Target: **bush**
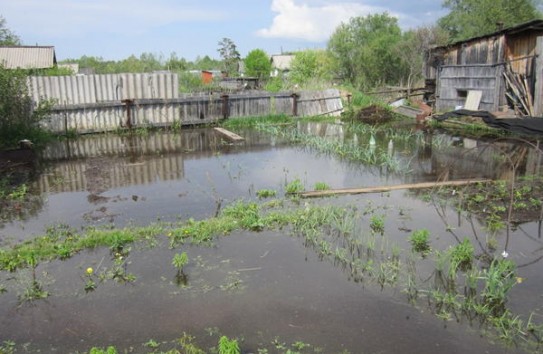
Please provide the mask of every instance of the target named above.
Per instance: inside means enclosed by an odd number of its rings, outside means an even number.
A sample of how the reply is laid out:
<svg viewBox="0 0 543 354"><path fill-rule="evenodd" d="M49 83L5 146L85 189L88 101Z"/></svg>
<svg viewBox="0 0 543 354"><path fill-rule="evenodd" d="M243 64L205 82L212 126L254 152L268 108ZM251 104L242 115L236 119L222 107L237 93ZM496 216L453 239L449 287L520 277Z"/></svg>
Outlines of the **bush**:
<svg viewBox="0 0 543 354"><path fill-rule="evenodd" d="M0 66L0 148L4 148L16 146L19 140L25 139L29 139L36 143L45 138L44 132L38 124L48 113L52 102L43 102L37 107L35 107L29 94L27 84L27 73L23 70L10 70Z"/></svg>

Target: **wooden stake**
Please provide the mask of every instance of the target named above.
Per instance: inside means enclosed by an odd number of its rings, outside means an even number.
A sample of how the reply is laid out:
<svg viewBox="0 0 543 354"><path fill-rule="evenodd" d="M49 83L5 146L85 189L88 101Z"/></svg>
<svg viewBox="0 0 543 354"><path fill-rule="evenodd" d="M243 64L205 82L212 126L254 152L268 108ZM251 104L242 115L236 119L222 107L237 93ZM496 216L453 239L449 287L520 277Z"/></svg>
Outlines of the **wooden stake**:
<svg viewBox="0 0 543 354"><path fill-rule="evenodd" d="M319 191L311 191L299 193L299 196L304 198L328 196L333 195L352 194L375 193L379 193L404 189L419 189L439 187L460 186L478 183L487 183L493 181L489 179L474 179L472 180L462 180L438 182L425 182L413 184L408 184L388 186L369 187L365 188L351 189L342 189Z"/></svg>

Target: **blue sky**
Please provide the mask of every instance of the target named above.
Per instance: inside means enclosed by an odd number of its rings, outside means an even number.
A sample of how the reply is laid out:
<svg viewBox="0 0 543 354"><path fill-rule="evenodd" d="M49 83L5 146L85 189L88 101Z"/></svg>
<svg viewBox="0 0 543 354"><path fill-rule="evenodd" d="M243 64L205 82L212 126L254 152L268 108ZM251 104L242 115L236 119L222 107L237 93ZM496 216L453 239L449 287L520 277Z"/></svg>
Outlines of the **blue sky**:
<svg viewBox="0 0 543 354"><path fill-rule="evenodd" d="M270 54L314 48L324 48L330 35L337 26L351 17L386 12L398 18L400 26L405 29L431 24L446 13L441 6L441 0L272 0L216 0L200 1L178 0L0 0L0 14L7 22L7 27L21 38L24 45L54 45L58 60L78 58L84 55L101 57L107 60L121 60L133 54L137 56L145 52L168 58L173 51L179 56L193 61L197 56L208 55L213 58L219 58L217 50L219 41L225 37L232 39L243 57L252 49L260 48Z"/></svg>

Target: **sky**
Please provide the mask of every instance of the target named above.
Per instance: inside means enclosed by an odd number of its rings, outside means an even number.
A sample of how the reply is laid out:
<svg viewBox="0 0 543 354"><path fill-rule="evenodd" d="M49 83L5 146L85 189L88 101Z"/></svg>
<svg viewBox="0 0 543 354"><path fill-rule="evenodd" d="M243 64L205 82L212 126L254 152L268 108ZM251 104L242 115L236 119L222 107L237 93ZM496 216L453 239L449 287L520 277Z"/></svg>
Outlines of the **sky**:
<svg viewBox="0 0 543 354"><path fill-rule="evenodd" d="M185 0L0 0L0 14L6 21L7 28L16 34L25 45L53 45L58 60L77 59L84 55L98 57L107 60L121 60L133 55L138 57L143 53L151 53L166 60L173 52L179 57L192 61L199 57L208 56L219 59L218 42L224 38L229 38L235 43L242 57L255 48L262 49L270 55L299 50L325 48L327 41L338 25L352 17L387 12L398 19L400 27L405 30L435 23L438 18L446 14L441 0L221 0L192 1Z"/></svg>

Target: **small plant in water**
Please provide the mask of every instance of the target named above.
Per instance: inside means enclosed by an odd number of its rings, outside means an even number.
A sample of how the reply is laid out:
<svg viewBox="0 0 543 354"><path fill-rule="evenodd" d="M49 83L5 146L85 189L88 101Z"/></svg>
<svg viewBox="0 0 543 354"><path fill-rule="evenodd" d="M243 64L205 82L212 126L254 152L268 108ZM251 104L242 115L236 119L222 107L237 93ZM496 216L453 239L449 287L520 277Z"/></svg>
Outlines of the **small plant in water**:
<svg viewBox="0 0 543 354"><path fill-rule="evenodd" d="M256 194L259 199L262 199L274 197L276 196L276 191L274 190L263 189L257 191Z"/></svg>
<svg viewBox="0 0 543 354"><path fill-rule="evenodd" d="M225 336L221 336L219 340L218 351L219 354L240 354L241 352L238 343L236 339L229 339L229 338Z"/></svg>
<svg viewBox="0 0 543 354"><path fill-rule="evenodd" d="M287 194L294 194L302 192L304 189L304 187L300 179L295 179L295 180L287 184L285 190Z"/></svg>
<svg viewBox="0 0 543 354"><path fill-rule="evenodd" d="M181 254L175 254L172 260L172 265L179 271L177 272L182 272L184 267L188 262L189 260L186 252L182 252Z"/></svg>
<svg viewBox="0 0 543 354"><path fill-rule="evenodd" d="M412 249L416 252L426 255L430 251L429 238L429 231L426 229L421 229L413 232L409 238L409 242L411 243Z"/></svg>
<svg viewBox="0 0 543 354"><path fill-rule="evenodd" d="M314 189L317 191L322 191L331 189L329 188L331 187L327 184L323 182L317 182Z"/></svg>
<svg viewBox="0 0 543 354"><path fill-rule="evenodd" d="M474 248L469 239L465 238L461 243L455 246L451 250L451 268L455 270L459 269L463 271L467 270L471 268L474 257Z"/></svg>
<svg viewBox="0 0 543 354"><path fill-rule="evenodd" d="M87 278L87 280L84 288L87 293L96 289L96 284L93 278L94 270L92 267L88 267L86 270L85 275Z"/></svg>
<svg viewBox="0 0 543 354"><path fill-rule="evenodd" d="M385 229L384 222L384 217L375 215L370 218L370 227L373 232L378 233L382 235L384 232L384 227Z"/></svg>

